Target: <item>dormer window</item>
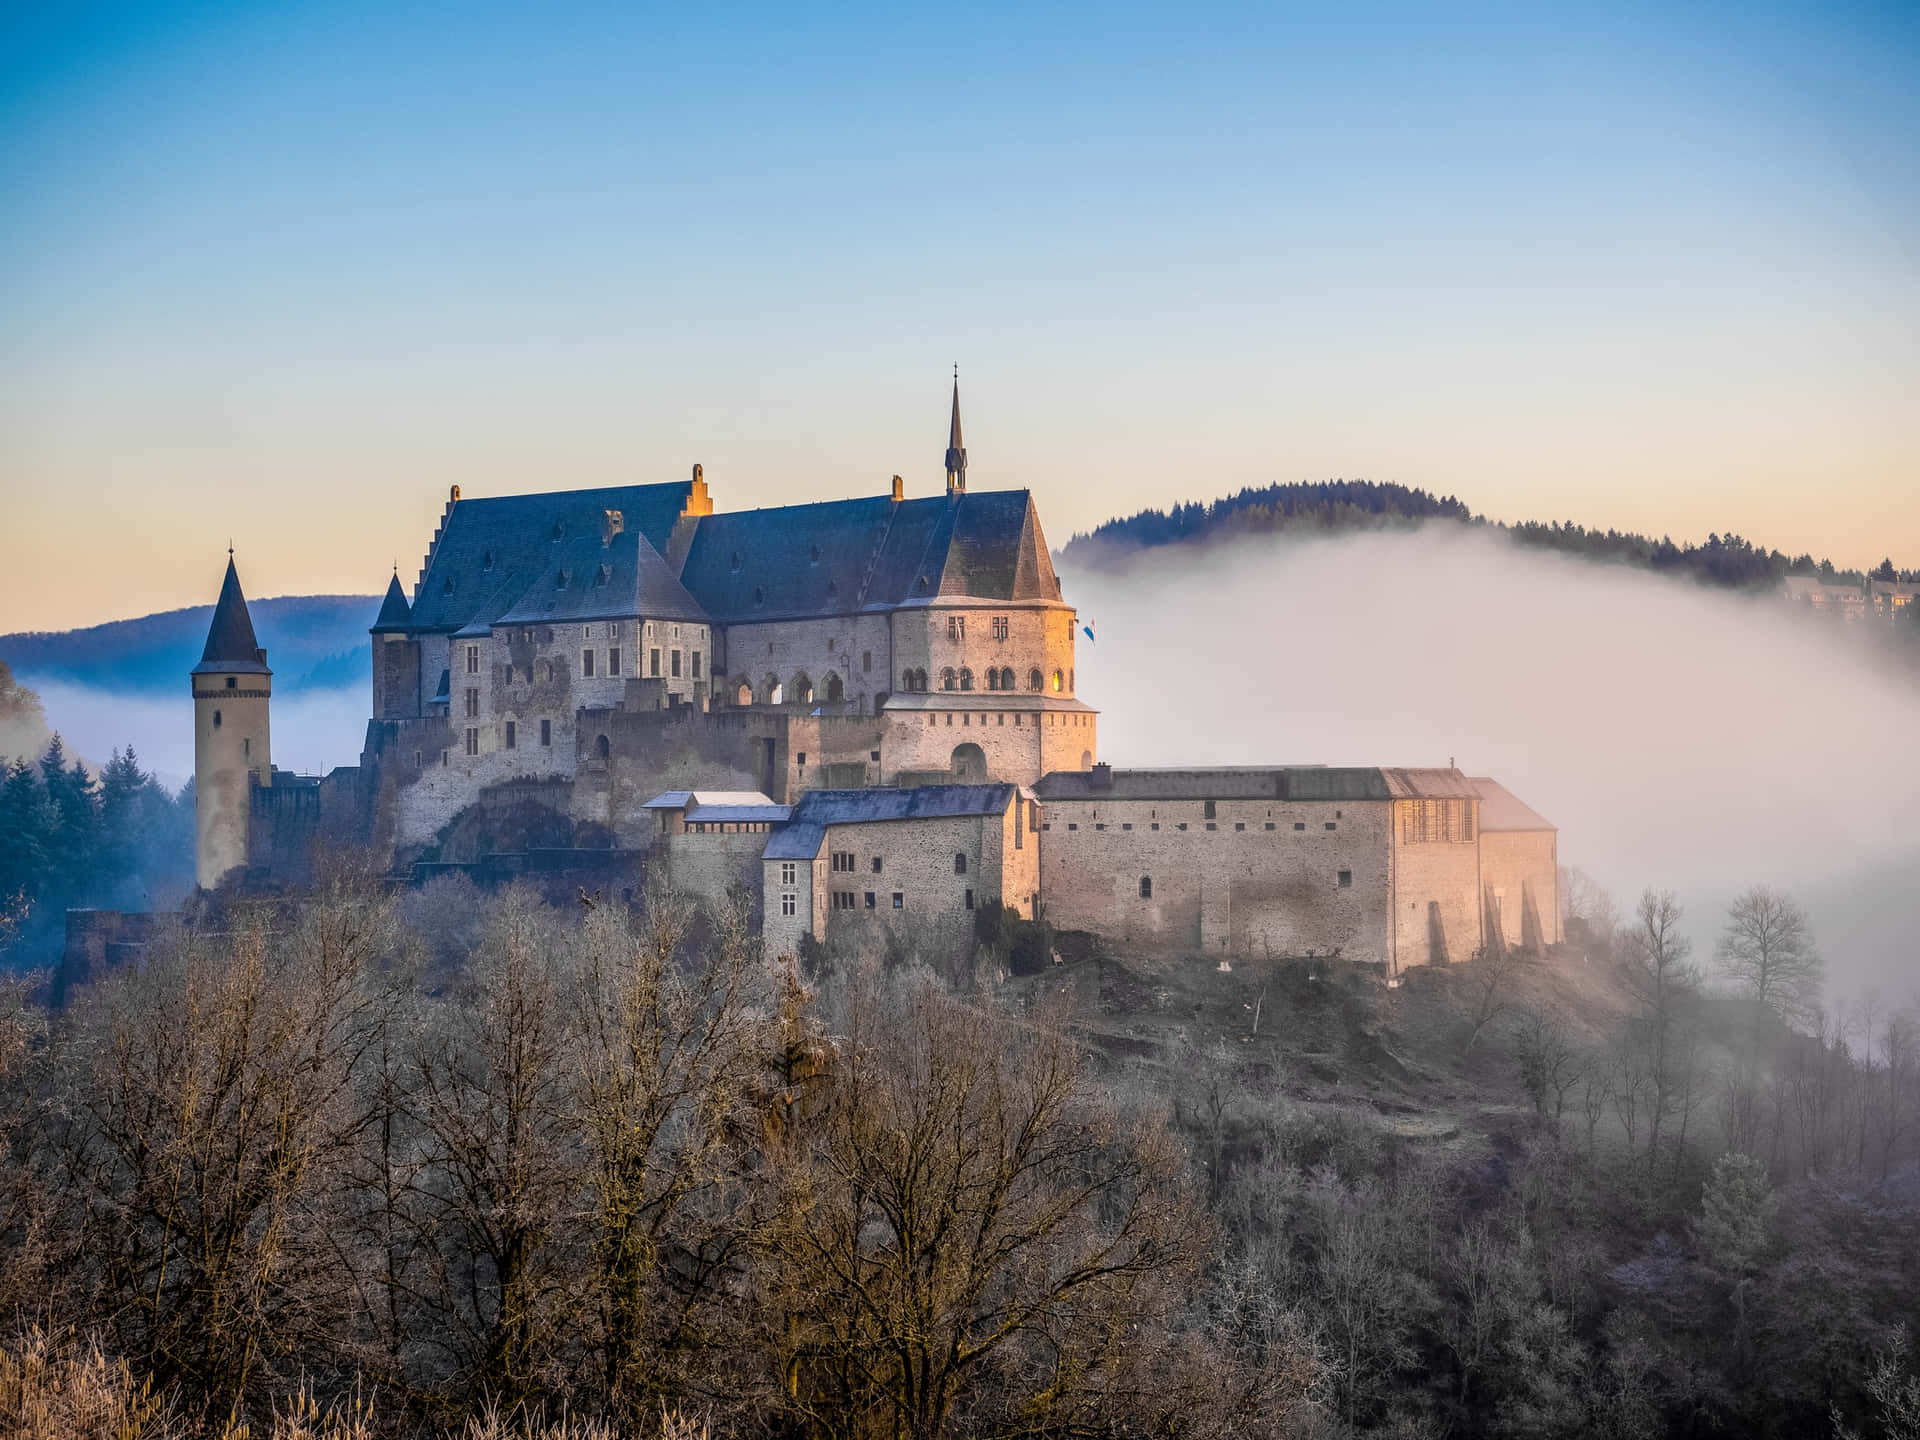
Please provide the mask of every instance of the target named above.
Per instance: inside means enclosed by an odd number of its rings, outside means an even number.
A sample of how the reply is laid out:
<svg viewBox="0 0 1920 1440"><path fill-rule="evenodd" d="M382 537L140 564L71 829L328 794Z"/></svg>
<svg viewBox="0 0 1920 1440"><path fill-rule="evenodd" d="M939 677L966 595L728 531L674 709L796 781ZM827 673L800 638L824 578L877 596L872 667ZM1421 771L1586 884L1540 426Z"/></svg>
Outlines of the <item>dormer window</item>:
<svg viewBox="0 0 1920 1440"><path fill-rule="evenodd" d="M483 553L482 562L483 570L490 571L494 568L494 554L490 549Z"/></svg>
<svg viewBox="0 0 1920 1440"><path fill-rule="evenodd" d="M810 563L814 564L818 564L820 560L820 547L816 544L810 545Z"/></svg>
<svg viewBox="0 0 1920 1440"><path fill-rule="evenodd" d="M741 567L741 554L737 551L733 551L730 556L730 569L736 573L740 571Z"/></svg>
<svg viewBox="0 0 1920 1440"><path fill-rule="evenodd" d="M237 677L231 676L227 676L225 683L227 689L237 689Z"/></svg>
<svg viewBox="0 0 1920 1440"><path fill-rule="evenodd" d="M764 591L763 587L756 586L754 590L754 604L759 605L764 603Z"/></svg>
<svg viewBox="0 0 1920 1440"><path fill-rule="evenodd" d="M552 539L557 541L563 538L564 534L564 526L563 522L556 521L552 528L551 535Z"/></svg>
<svg viewBox="0 0 1920 1440"><path fill-rule="evenodd" d="M826 592L829 598L837 597L837 582L833 581L829 581Z"/></svg>
<svg viewBox="0 0 1920 1440"><path fill-rule="evenodd" d="M595 582L596 587L605 586L610 580L610 566L603 564L598 567Z"/></svg>
<svg viewBox="0 0 1920 1440"><path fill-rule="evenodd" d="M924 574L917 578L916 587L916 593L923 594L927 593L928 587L928 579Z"/></svg>
<svg viewBox="0 0 1920 1440"><path fill-rule="evenodd" d="M556 575L556 590L564 590L570 582L570 571L563 569Z"/></svg>
<svg viewBox="0 0 1920 1440"><path fill-rule="evenodd" d="M443 595L448 596L452 596L455 591L455 580L451 577L447 577L443 584Z"/></svg>

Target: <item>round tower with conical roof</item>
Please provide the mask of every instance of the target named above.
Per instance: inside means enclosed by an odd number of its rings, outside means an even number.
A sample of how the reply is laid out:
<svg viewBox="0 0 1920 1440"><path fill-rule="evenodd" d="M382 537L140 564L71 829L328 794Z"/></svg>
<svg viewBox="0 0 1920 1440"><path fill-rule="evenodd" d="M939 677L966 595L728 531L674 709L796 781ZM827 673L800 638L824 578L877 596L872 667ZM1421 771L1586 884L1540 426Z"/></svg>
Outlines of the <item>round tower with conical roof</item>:
<svg viewBox="0 0 1920 1440"><path fill-rule="evenodd" d="M229 562L200 663L190 673L195 712L196 877L200 887L210 889L247 863L252 787L272 784L269 715L271 672L257 641L230 549Z"/></svg>

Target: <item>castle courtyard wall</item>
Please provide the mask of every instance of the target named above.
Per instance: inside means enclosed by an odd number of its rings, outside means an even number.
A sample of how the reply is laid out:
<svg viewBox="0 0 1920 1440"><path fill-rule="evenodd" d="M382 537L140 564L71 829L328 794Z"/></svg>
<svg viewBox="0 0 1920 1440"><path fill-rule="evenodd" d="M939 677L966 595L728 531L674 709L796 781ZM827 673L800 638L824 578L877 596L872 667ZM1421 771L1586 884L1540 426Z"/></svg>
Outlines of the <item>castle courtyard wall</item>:
<svg viewBox="0 0 1920 1440"><path fill-rule="evenodd" d="M1411 841L1404 838L1404 807L1419 803L1396 799L1393 851L1393 967L1396 972L1417 965L1459 963L1471 960L1484 943L1483 911L1477 824L1470 838L1436 841Z"/></svg>

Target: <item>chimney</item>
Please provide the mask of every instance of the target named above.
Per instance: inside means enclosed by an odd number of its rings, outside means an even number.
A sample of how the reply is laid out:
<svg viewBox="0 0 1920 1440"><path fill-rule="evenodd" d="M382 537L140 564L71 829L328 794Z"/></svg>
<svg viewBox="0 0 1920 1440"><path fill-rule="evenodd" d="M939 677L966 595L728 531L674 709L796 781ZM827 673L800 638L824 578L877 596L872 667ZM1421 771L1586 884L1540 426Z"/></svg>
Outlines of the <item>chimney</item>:
<svg viewBox="0 0 1920 1440"><path fill-rule="evenodd" d="M892 477L891 486L891 499L897 503L902 501L904 497L904 487L902 477L896 474Z"/></svg>
<svg viewBox="0 0 1920 1440"><path fill-rule="evenodd" d="M1111 789L1112 783L1112 769L1109 762L1099 762L1092 766L1090 772L1090 784L1093 788L1105 790Z"/></svg>
<svg viewBox="0 0 1920 1440"><path fill-rule="evenodd" d="M603 512L602 535L603 546L610 544L613 538L623 532L624 526L623 512L616 509L608 509Z"/></svg>

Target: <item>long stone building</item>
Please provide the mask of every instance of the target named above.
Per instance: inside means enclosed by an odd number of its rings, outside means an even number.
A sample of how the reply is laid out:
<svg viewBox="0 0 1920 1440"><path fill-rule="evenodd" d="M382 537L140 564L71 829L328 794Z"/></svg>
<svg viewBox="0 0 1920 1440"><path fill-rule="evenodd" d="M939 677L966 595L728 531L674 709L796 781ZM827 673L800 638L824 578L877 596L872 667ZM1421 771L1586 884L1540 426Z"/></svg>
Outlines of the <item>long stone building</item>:
<svg viewBox="0 0 1920 1440"><path fill-rule="evenodd" d="M298 841L331 814L403 873L473 863L517 847L549 866L562 851L628 858L695 895L746 894L773 952L812 943L966 945L972 913L989 904L1129 945L1201 955L1336 955L1392 967L1459 961L1492 946L1546 947L1559 939L1555 830L1495 782L1449 769L1326 768L1113 770L1098 759L1098 713L1076 694L1074 609L1064 597L1029 491L969 493L956 385L941 494L908 498L898 476L886 495L738 512L716 512L700 467L684 482L463 500L455 488L410 593L395 574L372 626L373 700L361 764L320 780L282 775L267 758L267 673L231 563L194 691L199 726L202 885L297 864Z"/></svg>

